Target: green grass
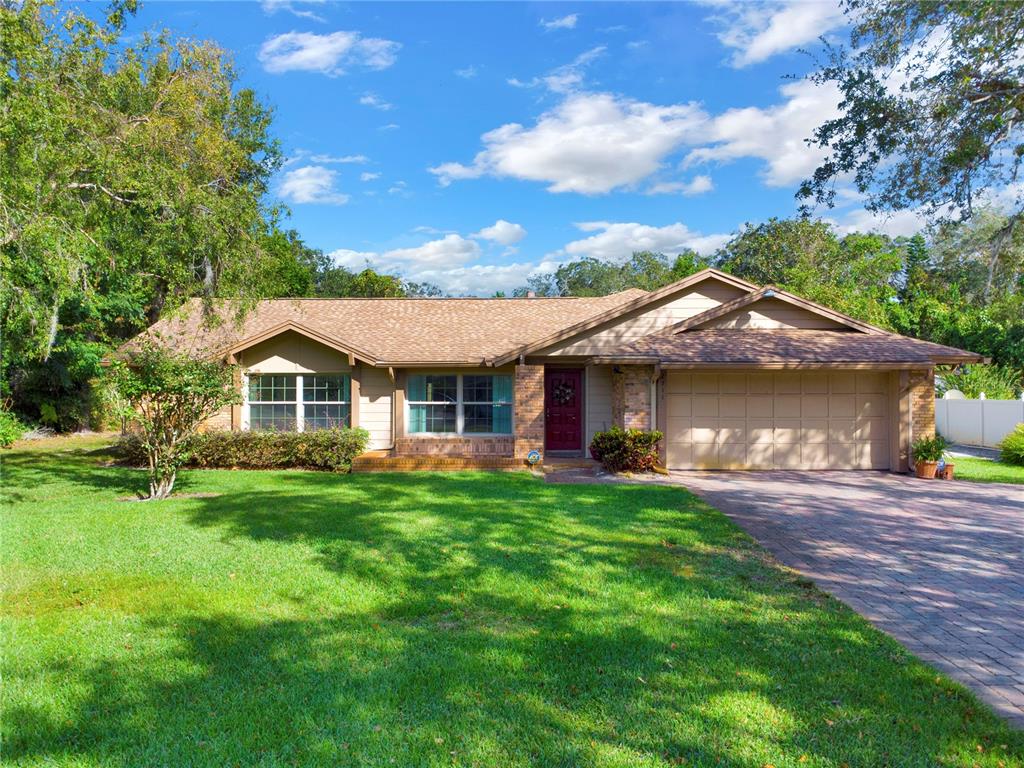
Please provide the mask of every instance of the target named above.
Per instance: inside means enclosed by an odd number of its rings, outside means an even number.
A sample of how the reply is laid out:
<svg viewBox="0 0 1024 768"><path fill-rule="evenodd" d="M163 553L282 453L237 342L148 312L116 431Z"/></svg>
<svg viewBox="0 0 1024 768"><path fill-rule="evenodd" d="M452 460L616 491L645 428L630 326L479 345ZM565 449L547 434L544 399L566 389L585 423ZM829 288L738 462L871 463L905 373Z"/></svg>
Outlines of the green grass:
<svg viewBox="0 0 1024 768"><path fill-rule="evenodd" d="M989 483L1001 483L1024 484L1024 466L1017 466L999 461L968 457L956 457L952 460L955 465L954 470L955 479Z"/></svg>
<svg viewBox="0 0 1024 768"><path fill-rule="evenodd" d="M142 472L100 466L103 455L88 443L56 441L3 453L3 764L9 766L670 766L1022 766L1024 741L960 687L921 663L845 607L778 566L722 515L681 489L646 486L547 485L525 474L371 475L349 477L305 472L188 472L181 478L179 492L204 495L146 504L118 501L144 488Z"/></svg>

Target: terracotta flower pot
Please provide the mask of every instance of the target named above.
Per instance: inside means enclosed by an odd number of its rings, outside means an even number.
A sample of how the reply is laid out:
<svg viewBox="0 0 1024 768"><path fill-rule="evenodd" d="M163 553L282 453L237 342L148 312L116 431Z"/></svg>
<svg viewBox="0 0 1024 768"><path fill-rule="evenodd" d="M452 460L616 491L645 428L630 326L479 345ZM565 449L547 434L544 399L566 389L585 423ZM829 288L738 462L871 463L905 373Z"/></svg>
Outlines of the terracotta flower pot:
<svg viewBox="0 0 1024 768"><path fill-rule="evenodd" d="M917 478L931 479L935 478L938 465L938 462L932 461L917 461L915 465L915 470Z"/></svg>
<svg viewBox="0 0 1024 768"><path fill-rule="evenodd" d="M947 463L944 467L941 475L942 479L947 480L952 480L954 477L954 467L955 465L951 463Z"/></svg>

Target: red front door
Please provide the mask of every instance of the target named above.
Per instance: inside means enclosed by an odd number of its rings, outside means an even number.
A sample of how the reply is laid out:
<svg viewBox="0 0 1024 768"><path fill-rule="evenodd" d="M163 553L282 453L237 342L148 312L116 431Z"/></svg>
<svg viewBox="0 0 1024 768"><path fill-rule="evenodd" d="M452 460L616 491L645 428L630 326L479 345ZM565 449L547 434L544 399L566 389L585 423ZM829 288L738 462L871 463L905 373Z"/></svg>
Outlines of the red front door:
<svg viewBox="0 0 1024 768"><path fill-rule="evenodd" d="M582 370L546 369L545 374L545 408L546 450L551 451L563 451L580 450L582 446Z"/></svg>

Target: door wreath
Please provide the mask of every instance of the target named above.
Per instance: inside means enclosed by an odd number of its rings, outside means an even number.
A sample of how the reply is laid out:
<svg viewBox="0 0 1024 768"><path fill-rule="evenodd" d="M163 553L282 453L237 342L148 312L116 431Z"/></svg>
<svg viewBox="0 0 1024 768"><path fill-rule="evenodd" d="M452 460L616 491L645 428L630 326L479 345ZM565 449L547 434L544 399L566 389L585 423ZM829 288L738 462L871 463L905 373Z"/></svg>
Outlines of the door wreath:
<svg viewBox="0 0 1024 768"><path fill-rule="evenodd" d="M556 405L566 405L574 398L575 392L574 386L568 382L561 382L554 387L552 393L552 399Z"/></svg>

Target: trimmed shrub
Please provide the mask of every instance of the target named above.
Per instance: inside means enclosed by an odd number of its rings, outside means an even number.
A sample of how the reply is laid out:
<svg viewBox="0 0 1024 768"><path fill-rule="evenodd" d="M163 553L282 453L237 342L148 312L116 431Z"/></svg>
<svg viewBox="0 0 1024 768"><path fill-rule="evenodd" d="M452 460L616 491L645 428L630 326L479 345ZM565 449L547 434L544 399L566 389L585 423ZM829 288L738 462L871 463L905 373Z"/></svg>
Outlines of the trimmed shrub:
<svg viewBox="0 0 1024 768"><path fill-rule="evenodd" d="M212 431L194 435L186 440L184 446L184 466L194 468L284 469L297 468L344 472L350 471L353 458L365 451L369 440L369 433L363 428L344 428L303 432L246 432ZM146 466L148 457L138 436L127 435L118 442L117 449L122 462L134 466Z"/></svg>
<svg viewBox="0 0 1024 768"><path fill-rule="evenodd" d="M658 458L657 444L663 437L662 432L634 429L624 430L617 427L613 427L607 431L596 433L590 446L591 456L602 463L607 470L613 472L644 472L652 470L656 466Z"/></svg>
<svg viewBox="0 0 1024 768"><path fill-rule="evenodd" d="M1001 460L1007 463L1024 466L1024 422L1016 425L1015 429L1005 437L1000 444Z"/></svg>
<svg viewBox="0 0 1024 768"><path fill-rule="evenodd" d="M28 429L17 417L15 414L5 408L0 407L0 447L8 448L25 433Z"/></svg>

